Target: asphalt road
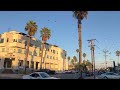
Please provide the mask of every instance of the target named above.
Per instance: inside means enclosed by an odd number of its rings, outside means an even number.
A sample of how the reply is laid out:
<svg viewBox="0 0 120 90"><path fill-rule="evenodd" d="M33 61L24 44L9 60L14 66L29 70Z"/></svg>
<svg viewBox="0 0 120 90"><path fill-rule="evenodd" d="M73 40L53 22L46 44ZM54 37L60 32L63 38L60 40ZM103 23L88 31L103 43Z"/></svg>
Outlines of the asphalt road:
<svg viewBox="0 0 120 90"><path fill-rule="evenodd" d="M50 76L55 77L62 79L78 79L80 75L78 74L58 74L54 75L50 75ZM24 75L20 74L0 74L0 79L22 79L22 76ZM82 74L84 75L82 75L84 79L94 79L94 77L93 76L89 77L86 77L84 73ZM98 75L96 75L96 79L98 79L98 76L97 78Z"/></svg>

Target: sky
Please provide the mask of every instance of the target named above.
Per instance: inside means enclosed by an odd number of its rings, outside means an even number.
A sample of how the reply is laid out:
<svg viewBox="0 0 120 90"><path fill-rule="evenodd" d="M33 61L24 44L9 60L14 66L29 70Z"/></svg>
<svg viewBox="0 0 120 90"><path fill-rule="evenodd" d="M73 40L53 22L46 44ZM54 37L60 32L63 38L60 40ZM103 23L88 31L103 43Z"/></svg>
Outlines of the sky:
<svg viewBox="0 0 120 90"><path fill-rule="evenodd" d="M73 12L71 11L0 11L0 32L1 34L8 31L13 30L14 30L26 33L24 29L24 28L26 24L29 20L32 20L36 22L38 26L38 30L35 36L35 38L40 39L40 32L41 28L46 27L50 29L51 29L51 37L48 41L48 43L53 44L54 44L67 51L67 56L69 56L72 58L73 56L77 56L78 58L78 53L77 55L76 50L78 47L78 34L77 21L73 16ZM88 11L88 17L86 21L86 19L82 20L82 49L83 53L86 53L87 55L86 59L91 61L91 56L89 44L87 40L94 39L96 39L95 44L95 59L96 63L100 63L104 62L104 55L103 50L105 49L109 51L109 53L107 53L107 62L115 60L117 62L118 59L117 58L115 54L116 49L117 50L120 50L120 38L119 40L120 32L120 11Z"/></svg>

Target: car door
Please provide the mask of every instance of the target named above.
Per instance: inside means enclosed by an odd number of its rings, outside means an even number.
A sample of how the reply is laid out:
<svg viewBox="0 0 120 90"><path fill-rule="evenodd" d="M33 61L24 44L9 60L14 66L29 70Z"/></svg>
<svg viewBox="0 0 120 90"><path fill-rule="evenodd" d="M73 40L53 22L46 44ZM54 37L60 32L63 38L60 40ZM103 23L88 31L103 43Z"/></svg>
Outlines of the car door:
<svg viewBox="0 0 120 90"><path fill-rule="evenodd" d="M111 73L106 73L106 75L105 75L108 79L112 79L112 77Z"/></svg>
<svg viewBox="0 0 120 90"><path fill-rule="evenodd" d="M109 79L115 79L116 78L116 74L115 74L111 72L110 74L109 72Z"/></svg>
<svg viewBox="0 0 120 90"><path fill-rule="evenodd" d="M118 74L114 73L113 74L113 79L119 79L120 77Z"/></svg>

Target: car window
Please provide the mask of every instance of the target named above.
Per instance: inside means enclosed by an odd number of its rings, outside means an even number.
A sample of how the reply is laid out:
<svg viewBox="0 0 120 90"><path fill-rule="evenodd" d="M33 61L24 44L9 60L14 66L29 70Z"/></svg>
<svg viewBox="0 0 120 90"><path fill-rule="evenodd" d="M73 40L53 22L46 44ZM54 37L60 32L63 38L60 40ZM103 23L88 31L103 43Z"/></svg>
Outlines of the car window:
<svg viewBox="0 0 120 90"><path fill-rule="evenodd" d="M113 73L106 73L106 75L116 75Z"/></svg>
<svg viewBox="0 0 120 90"><path fill-rule="evenodd" d="M40 74L42 78L46 78L51 77L46 73L40 73Z"/></svg>
<svg viewBox="0 0 120 90"><path fill-rule="evenodd" d="M33 77L39 77L39 74L35 73L34 73L29 76Z"/></svg>

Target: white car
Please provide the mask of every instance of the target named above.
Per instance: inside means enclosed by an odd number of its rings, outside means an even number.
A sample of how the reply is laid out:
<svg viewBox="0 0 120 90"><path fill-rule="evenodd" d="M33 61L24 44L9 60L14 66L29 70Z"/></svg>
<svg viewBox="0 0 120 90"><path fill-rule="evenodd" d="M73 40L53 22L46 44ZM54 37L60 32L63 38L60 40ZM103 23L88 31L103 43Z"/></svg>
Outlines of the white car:
<svg viewBox="0 0 120 90"><path fill-rule="evenodd" d="M120 75L116 73L111 72L107 72L105 73L100 75L99 77L102 79L120 79Z"/></svg>
<svg viewBox="0 0 120 90"><path fill-rule="evenodd" d="M28 75L25 75L21 78L26 79L60 79L55 77L50 77L47 73L43 72L34 72Z"/></svg>

